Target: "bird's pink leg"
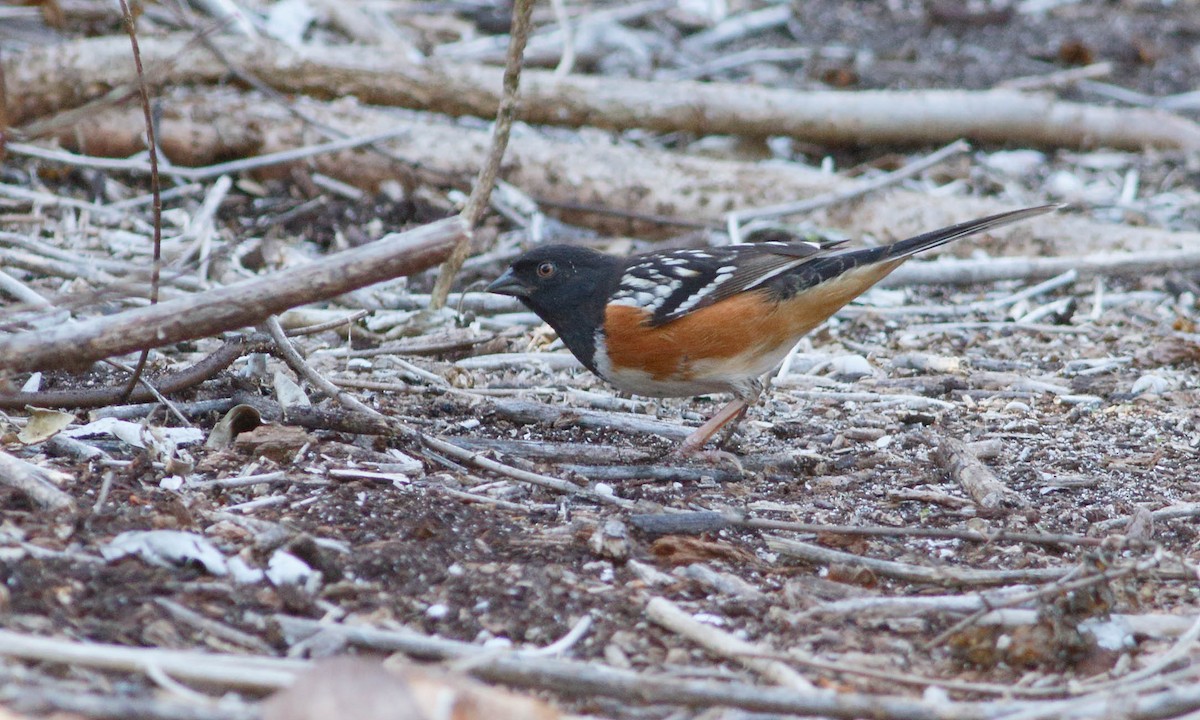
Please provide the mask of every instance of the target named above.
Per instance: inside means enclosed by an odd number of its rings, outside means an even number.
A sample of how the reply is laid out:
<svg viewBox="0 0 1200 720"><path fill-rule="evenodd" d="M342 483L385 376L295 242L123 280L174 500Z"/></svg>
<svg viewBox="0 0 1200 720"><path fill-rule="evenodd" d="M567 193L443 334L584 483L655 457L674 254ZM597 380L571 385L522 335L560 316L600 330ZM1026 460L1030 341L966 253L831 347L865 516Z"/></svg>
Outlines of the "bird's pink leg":
<svg viewBox="0 0 1200 720"><path fill-rule="evenodd" d="M737 419L748 407L747 401L739 399L734 399L725 406L704 424L688 436L676 450L674 454L681 457L694 454L701 448L718 432L730 422Z"/></svg>

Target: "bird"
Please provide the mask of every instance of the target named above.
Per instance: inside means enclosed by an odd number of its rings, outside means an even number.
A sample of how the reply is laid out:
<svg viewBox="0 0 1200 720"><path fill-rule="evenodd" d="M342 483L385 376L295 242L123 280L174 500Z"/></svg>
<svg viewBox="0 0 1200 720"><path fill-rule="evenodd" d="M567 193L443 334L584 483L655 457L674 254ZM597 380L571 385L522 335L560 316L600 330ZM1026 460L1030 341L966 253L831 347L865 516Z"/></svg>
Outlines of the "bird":
<svg viewBox="0 0 1200 720"><path fill-rule="evenodd" d="M1060 206L1044 205L996 214L946 227L888 244L865 248L845 248L845 242L775 241L645 253L622 258L579 246L551 244L528 249L485 289L490 292L514 297L550 325L582 365L620 391L651 397L681 397L730 392L734 398L682 442L675 452L682 457L696 453L722 428L737 421L764 391L764 376L777 367L800 339L914 255L968 236L1049 212Z"/></svg>

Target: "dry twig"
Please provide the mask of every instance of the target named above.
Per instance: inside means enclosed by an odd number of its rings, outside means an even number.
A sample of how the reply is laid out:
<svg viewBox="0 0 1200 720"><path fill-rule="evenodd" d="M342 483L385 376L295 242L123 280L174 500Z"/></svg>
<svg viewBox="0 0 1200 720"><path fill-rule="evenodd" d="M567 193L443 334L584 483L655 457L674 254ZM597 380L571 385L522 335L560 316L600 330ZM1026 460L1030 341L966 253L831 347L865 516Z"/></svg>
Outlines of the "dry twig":
<svg viewBox="0 0 1200 720"><path fill-rule="evenodd" d="M767 545L775 552L810 563L843 565L854 568L861 568L876 574L910 582L949 586L984 586L1034 582L1047 582L1057 580L1071 571L1072 567L1013 570L982 570L954 567L927 567L866 557L776 536L766 536Z"/></svg>
<svg viewBox="0 0 1200 720"><path fill-rule="evenodd" d="M20 371L61 367L187 339L203 337L261 322L265 317L291 307L336 296L379 281L417 272L439 262L466 231L460 218L453 217L404 233L394 234L373 243L332 255L302 268L229 285L200 294L59 327L0 337L0 370Z"/></svg>
<svg viewBox="0 0 1200 720"><path fill-rule="evenodd" d="M533 0L516 0L513 9L510 43L502 81L502 93L498 105L491 144L486 161L481 167L465 207L462 212L463 221L468 231L457 243L442 267L432 292L431 308L436 310L444 307L452 283L467 256L470 236L481 220L497 178L516 113L523 56L530 29Z"/></svg>
<svg viewBox="0 0 1200 720"><path fill-rule="evenodd" d="M645 610L647 616L656 623L697 643L706 649L721 656L736 659L748 668L753 670L772 682L781 686L801 690L812 690L814 685L790 667L780 661L755 657L765 655L770 652L712 626L703 624L665 598L653 596L646 605Z"/></svg>
<svg viewBox="0 0 1200 720"><path fill-rule="evenodd" d="M943 435L936 438L926 435L925 441L937 447L934 456L950 476L962 486L981 512L992 513L999 511L1006 499L1017 497L1014 493L996 477L994 473L982 463L962 441Z"/></svg>
<svg viewBox="0 0 1200 720"><path fill-rule="evenodd" d="M60 511L70 511L76 506L72 497L55 486L55 481L61 482L69 477L57 471L45 469L4 452L0 452L0 483L19 491L37 506L47 510Z"/></svg>
<svg viewBox="0 0 1200 720"><path fill-rule="evenodd" d="M143 69L135 22L127 0L119 0L123 20L129 37L136 73L139 98L142 108L149 155L153 221L153 251L149 300L151 305L157 304L159 297L159 288L162 260L162 208L161 191L158 167L158 153L156 135L150 104L148 87ZM124 389L122 401L128 401L138 384L149 356L150 347L144 347Z"/></svg>
<svg viewBox="0 0 1200 720"><path fill-rule="evenodd" d="M158 398L160 394L170 394L199 384L213 377L239 358L251 353L269 351L271 342L261 336L240 336L227 341L224 345L204 359L188 368L165 375L155 380L155 388L135 391L129 400L139 403ZM123 385L98 388L28 392L0 393L0 408L43 407L66 407L79 408L108 406L122 401L124 394ZM134 412L144 412L140 409Z"/></svg>

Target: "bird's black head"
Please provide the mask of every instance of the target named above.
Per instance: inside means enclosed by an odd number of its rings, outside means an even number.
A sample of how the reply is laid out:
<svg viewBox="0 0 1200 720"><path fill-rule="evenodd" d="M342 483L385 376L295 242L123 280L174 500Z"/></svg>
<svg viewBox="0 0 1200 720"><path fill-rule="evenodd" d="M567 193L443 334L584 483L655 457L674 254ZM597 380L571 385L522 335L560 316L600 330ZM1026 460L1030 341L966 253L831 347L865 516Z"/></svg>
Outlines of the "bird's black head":
<svg viewBox="0 0 1200 720"><path fill-rule="evenodd" d="M556 330L567 346L586 367L594 369L593 360L595 331L603 323L605 303L620 279L621 260L590 249L564 245L546 245L529 251L515 260L508 270L487 287L487 291L516 297Z"/></svg>

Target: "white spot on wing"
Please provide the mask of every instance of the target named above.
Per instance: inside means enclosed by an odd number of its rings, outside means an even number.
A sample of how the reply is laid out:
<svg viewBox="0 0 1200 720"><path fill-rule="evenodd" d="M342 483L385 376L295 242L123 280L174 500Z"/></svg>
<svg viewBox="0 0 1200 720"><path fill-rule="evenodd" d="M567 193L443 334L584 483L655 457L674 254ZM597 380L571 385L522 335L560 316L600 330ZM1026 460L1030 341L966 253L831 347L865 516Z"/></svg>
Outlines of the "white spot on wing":
<svg viewBox="0 0 1200 720"><path fill-rule="evenodd" d="M653 291L657 297L664 301L677 291L681 285L680 281L676 280L665 280L656 286ZM663 304L660 301L659 305Z"/></svg>
<svg viewBox="0 0 1200 720"><path fill-rule="evenodd" d="M624 291L627 289L635 290L646 290L655 286L656 282L652 279L626 274L621 281L621 290Z"/></svg>

